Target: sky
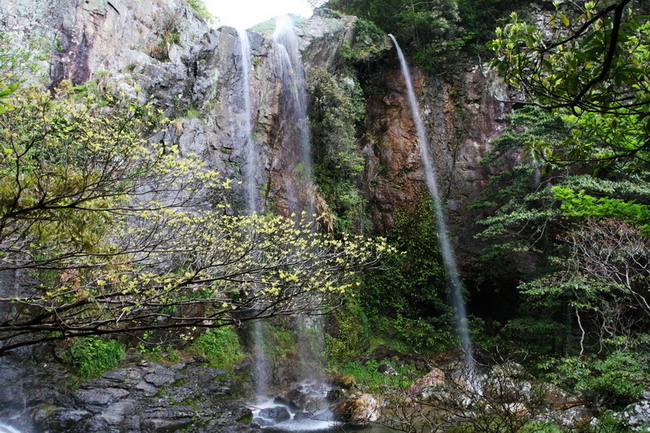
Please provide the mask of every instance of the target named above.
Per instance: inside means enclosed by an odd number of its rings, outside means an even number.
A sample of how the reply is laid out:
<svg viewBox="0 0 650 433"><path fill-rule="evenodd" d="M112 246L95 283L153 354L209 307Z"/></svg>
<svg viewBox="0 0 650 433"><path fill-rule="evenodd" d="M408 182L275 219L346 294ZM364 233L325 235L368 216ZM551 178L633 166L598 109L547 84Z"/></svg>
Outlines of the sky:
<svg viewBox="0 0 650 433"><path fill-rule="evenodd" d="M256 24L277 16L290 13L306 17L311 16L312 11L307 0L204 0L204 2L212 14L219 18L218 25L226 25L234 27L248 28Z"/></svg>

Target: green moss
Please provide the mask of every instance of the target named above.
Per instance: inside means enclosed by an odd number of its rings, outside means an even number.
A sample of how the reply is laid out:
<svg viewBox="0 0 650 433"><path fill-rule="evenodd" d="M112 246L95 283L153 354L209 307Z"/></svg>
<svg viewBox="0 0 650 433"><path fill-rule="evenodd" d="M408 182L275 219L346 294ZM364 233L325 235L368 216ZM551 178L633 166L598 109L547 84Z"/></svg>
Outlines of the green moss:
<svg viewBox="0 0 650 433"><path fill-rule="evenodd" d="M176 381L171 385L174 387L181 387L187 383L187 379L185 378L183 378Z"/></svg>
<svg viewBox="0 0 650 433"><path fill-rule="evenodd" d="M192 118L200 118L200 114L199 110L195 109L188 109L185 114L185 117Z"/></svg>

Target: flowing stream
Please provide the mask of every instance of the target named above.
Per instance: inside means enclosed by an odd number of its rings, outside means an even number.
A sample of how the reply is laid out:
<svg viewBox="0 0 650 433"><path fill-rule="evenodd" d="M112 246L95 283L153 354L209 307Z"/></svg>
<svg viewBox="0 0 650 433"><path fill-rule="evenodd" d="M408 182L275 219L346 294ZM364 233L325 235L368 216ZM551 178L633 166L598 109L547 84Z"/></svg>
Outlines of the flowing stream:
<svg viewBox="0 0 650 433"><path fill-rule="evenodd" d="M439 241L442 252L443 260L451 287L451 295L456 314L456 324L460 336L466 364L470 378L475 376L475 364L473 356L473 349L469 333L469 328L466 308L462 293L463 289L460 279L454 251L448 236L447 225L440 193L438 188L436 171L431 158L426 132L413 87L411 75L404 55L397 41L393 35L388 35L392 40L397 51L403 76L406 84L408 99L413 118L416 126L420 151L424 167L426 183L435 204L435 213L438 229Z"/></svg>

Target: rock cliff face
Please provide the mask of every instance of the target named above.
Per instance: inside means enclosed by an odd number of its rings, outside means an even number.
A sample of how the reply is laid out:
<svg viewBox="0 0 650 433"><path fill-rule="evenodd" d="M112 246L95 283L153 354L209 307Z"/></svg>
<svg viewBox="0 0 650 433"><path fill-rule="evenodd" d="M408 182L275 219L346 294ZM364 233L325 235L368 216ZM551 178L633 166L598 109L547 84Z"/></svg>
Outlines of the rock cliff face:
<svg viewBox="0 0 650 433"><path fill-rule="evenodd" d="M503 128L506 114L510 111L506 86L494 72L480 66L468 68L452 85L434 77L427 76L417 68L413 69L414 87L428 132L428 136L449 223L461 247L469 252L473 249L471 238L474 232L477 213L468 208L487 185L488 178L496 168L484 167L480 162L488 150L490 140L500 135ZM415 125L410 112L403 78L397 61L385 60L375 64L366 81L366 86L370 87L366 128L369 133L359 142L366 161L366 168L362 185L370 203L370 215L376 229L382 230L393 226L395 211L413 209L429 198L419 152Z"/></svg>
<svg viewBox="0 0 650 433"><path fill-rule="evenodd" d="M236 32L230 28L210 29L183 0L152 0L137 2L121 0L6 0L0 6L0 29L15 34L24 45L30 40L56 41L50 61L44 63L52 87L66 79L77 85L92 79L105 87L142 101L151 100L174 120L167 133L157 139L178 144L183 152L201 154L213 167L238 180L244 176L246 160L244 116L251 116L261 167L256 171L255 182L261 207L289 212L287 185L294 181L298 155L283 139L293 126L281 116L281 86L277 70L277 58L272 37L250 32L254 69L251 81L252 113L245 113L239 43ZM492 73L479 67L466 70L453 87L414 68L415 86L427 126L452 229L470 244L467 238L474 216L467 208L485 185L490 171L478 163L486 151L488 140L499 134L507 106L501 101L506 100L505 87ZM367 117L358 146L366 165L360 186L369 203L368 213L374 229L380 231L392 226L397 209L408 209L427 199L415 130L405 95L405 87L393 52L385 51L380 57L360 61L367 64L356 72L366 84ZM313 69L334 69L342 62L341 49L353 40L355 17L338 17L322 10L297 28L307 72ZM243 203L243 188L236 183L228 199L236 209ZM310 190L297 193L297 200L305 202Z"/></svg>
<svg viewBox="0 0 650 433"><path fill-rule="evenodd" d="M253 57L251 114L246 112L243 95L244 87L237 31L229 28L212 29L182 0L3 0L0 4L0 31L12 34L17 45L27 46L35 41L49 53L50 60L40 62L52 90L65 79L76 85L92 80L100 87L138 101L152 101L173 120L167 130L152 139L178 144L183 153L197 153L224 175L241 181L246 171L246 117L250 115L260 163L254 180L261 208L288 213L291 207L287 185L296 181L299 154L284 139L295 125L282 117L282 90L277 65L277 53L271 36L249 32ZM366 101L366 119L359 129L358 149L366 165L358 185L368 202L368 214L373 230L380 231L392 227L396 211L412 209L428 199L414 126L395 53L389 50L352 62L345 57L344 50L355 37L355 18L337 16L321 10L311 19L299 25L297 31L307 72L319 70L333 71L345 64L350 66L342 76L361 81ZM490 139L498 135L509 107L501 101L506 100L505 87L492 73L480 67L473 67L463 72L451 86L414 68L415 86L428 130L452 231L466 252L472 252L471 234L475 216L468 207L486 185L490 169L479 165ZM243 208L244 187L236 184L224 199L232 203L235 212ZM21 381L8 381L0 402L9 404ZM1 289L7 291L13 276L0 276ZM300 191L294 199L305 202L314 191Z"/></svg>

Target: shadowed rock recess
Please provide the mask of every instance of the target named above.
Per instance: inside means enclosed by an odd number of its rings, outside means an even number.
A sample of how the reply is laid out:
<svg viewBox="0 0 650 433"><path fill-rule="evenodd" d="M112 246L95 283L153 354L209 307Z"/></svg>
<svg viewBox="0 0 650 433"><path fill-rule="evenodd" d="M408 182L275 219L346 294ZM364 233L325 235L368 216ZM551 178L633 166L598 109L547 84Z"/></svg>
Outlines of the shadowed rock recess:
<svg viewBox="0 0 650 433"><path fill-rule="evenodd" d="M0 31L13 35L15 44L27 47L36 41L51 57L41 63L43 75L35 78L52 89L66 79L79 86L91 80L107 90L139 102L152 102L172 120L168 128L153 139L178 144L183 154L196 153L227 177L243 182L247 158L245 116L252 116L253 139L259 147L260 172L255 173L254 188L261 195L262 209L287 214L292 208L291 199L305 204L314 201L318 212L329 208L318 191L301 191L292 199L285 188L295 182L300 155L287 150L283 140L294 125L282 118L282 91L272 35L249 32L253 70L250 76L252 114L247 112L242 92L242 75L236 71L240 54L236 29L225 27L213 29L183 0L1 0L0 5ZM224 372L195 359L168 367L134 358L118 369L85 383L72 393L65 384L66 374L47 361L49 355L33 353L33 363L4 359L0 376L0 420L22 415L14 424L27 431L50 432L253 432L251 410L234 396L232 381ZM361 58L351 58L345 51L355 43L357 19L318 9L312 18L296 26L307 76L321 70L359 83L364 95L366 116L356 130L356 149L364 164L356 186L367 203L365 212L373 232L392 228L398 211L413 209L428 199L416 133L399 66L387 40L383 48ZM474 253L471 240L478 211L467 208L487 185L489 169L478 163L487 152L489 140L499 135L510 107L502 101L508 100L505 86L494 73L479 65L467 68L454 86L413 67L414 87L423 111L448 218L461 258ZM223 197L238 213L245 213L247 187L241 182ZM14 275L2 275L0 281L4 294L16 287ZM344 409L350 418L357 416L353 410Z"/></svg>

